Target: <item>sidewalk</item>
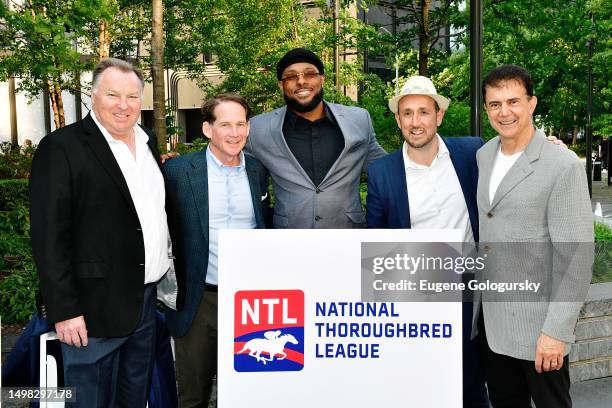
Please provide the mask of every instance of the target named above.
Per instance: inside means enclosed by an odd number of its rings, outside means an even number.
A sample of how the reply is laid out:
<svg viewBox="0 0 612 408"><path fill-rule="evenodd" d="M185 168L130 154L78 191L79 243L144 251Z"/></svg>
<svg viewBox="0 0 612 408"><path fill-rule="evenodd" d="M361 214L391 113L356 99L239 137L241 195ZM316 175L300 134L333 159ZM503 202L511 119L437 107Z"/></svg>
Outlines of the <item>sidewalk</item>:
<svg viewBox="0 0 612 408"><path fill-rule="evenodd" d="M607 377L605 378L595 379L571 384L570 393L572 397L574 408L609 408L612 404L612 377Z"/></svg>
<svg viewBox="0 0 612 408"><path fill-rule="evenodd" d="M603 378L580 382L571 384L570 392L573 400L574 408L608 408L612 406L612 377ZM18 336L17 334L8 334L2 336L2 361L4 359L14 344Z"/></svg>

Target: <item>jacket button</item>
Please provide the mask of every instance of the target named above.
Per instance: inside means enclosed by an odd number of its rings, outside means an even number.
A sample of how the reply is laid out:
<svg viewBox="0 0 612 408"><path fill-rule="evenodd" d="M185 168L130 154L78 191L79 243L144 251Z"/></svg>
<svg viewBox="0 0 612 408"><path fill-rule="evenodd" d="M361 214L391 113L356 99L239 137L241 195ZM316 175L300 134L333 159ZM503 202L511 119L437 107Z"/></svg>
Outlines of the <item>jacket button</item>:
<svg viewBox="0 0 612 408"><path fill-rule="evenodd" d="M318 187L316 190L316 194L322 193L321 192L321 191Z"/></svg>
<svg viewBox="0 0 612 408"><path fill-rule="evenodd" d="M487 215L488 218L492 218L493 216L494 215L490 212L488 212Z"/></svg>
<svg viewBox="0 0 612 408"><path fill-rule="evenodd" d="M315 221L319 221L323 218L317 215L316 217L315 215Z"/></svg>
<svg viewBox="0 0 612 408"><path fill-rule="evenodd" d="M138 265L143 267L146 265L143 263L141 263Z"/></svg>
<svg viewBox="0 0 612 408"><path fill-rule="evenodd" d="M489 245L485 245L484 248L484 250L488 252L489 250L490 252L490 247Z"/></svg>
<svg viewBox="0 0 612 408"><path fill-rule="evenodd" d="M140 228L136 228L137 231L142 231L142 229Z"/></svg>

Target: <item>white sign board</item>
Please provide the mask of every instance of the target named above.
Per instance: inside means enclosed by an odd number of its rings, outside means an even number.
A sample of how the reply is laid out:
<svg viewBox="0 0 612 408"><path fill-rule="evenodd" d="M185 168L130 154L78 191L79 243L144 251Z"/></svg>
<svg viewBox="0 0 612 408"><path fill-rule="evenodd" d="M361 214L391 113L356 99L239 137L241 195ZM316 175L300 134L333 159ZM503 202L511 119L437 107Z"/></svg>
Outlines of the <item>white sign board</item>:
<svg viewBox="0 0 612 408"><path fill-rule="evenodd" d="M419 303L411 302L361 303L362 242L458 242L462 239L456 230L221 230L219 236L218 403L219 408L258 407L401 407L461 407L462 391L462 350L461 303Z"/></svg>

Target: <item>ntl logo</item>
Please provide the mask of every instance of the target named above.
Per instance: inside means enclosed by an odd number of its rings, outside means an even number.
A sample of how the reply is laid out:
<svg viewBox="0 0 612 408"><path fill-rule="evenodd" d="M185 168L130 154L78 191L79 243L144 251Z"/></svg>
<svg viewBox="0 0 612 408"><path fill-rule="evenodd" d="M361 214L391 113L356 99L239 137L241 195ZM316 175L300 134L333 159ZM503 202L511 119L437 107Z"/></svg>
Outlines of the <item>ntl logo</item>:
<svg viewBox="0 0 612 408"><path fill-rule="evenodd" d="M234 300L234 367L237 372L277 371L298 371L302 369L304 364L304 293L300 290L259 290L255 291L237 291Z"/></svg>

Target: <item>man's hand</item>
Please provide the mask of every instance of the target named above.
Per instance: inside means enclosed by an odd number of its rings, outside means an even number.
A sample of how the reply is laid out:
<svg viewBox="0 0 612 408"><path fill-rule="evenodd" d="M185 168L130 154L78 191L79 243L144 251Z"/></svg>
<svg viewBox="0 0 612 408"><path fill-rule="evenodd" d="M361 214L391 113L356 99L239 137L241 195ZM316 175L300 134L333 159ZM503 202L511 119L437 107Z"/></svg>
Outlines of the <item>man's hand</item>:
<svg viewBox="0 0 612 408"><path fill-rule="evenodd" d="M168 160L181 155L177 152L168 152L160 155L161 160L162 164L165 163L166 160Z"/></svg>
<svg viewBox="0 0 612 408"><path fill-rule="evenodd" d="M86 326L83 315L56 323L55 324L55 330L60 341L65 343L68 345L78 347L87 346L88 340Z"/></svg>
<svg viewBox="0 0 612 408"><path fill-rule="evenodd" d="M554 136L547 136L547 140L555 144L565 148L568 148L568 146L561 140Z"/></svg>
<svg viewBox="0 0 612 408"><path fill-rule="evenodd" d="M537 341L535 364L535 368L538 373L555 370L559 370L563 365L563 361L566 343L562 341L553 338L543 333L541 333Z"/></svg>

